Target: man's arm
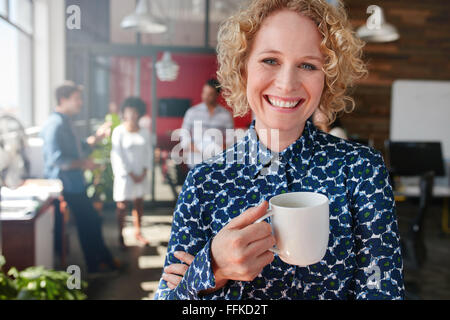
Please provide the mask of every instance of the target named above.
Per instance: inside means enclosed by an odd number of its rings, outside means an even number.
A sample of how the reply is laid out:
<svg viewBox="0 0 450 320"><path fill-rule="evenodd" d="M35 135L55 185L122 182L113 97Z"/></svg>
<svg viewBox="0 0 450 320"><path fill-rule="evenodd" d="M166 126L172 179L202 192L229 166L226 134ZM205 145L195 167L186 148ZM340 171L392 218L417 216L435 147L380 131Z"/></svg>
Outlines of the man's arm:
<svg viewBox="0 0 450 320"><path fill-rule="evenodd" d="M112 122L105 122L98 128L95 134L90 136L86 139L86 143L92 148L97 144L103 139L111 134L111 130Z"/></svg>

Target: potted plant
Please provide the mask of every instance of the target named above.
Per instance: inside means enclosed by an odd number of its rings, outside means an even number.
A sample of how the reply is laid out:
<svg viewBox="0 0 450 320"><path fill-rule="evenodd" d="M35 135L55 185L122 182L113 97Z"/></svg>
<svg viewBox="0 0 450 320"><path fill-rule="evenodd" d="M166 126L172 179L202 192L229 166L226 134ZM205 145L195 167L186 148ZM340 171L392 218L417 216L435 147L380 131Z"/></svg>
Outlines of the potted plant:
<svg viewBox="0 0 450 320"><path fill-rule="evenodd" d="M9 270L7 274L4 273L2 268L5 263L4 257L0 255L0 300L85 300L87 297L83 291L87 286L86 281L81 281L81 289L69 289L67 285L71 275L63 271L48 270L41 266L35 267L30 267L20 272L14 267Z"/></svg>
<svg viewBox="0 0 450 320"><path fill-rule="evenodd" d="M114 128L120 124L120 119L118 115L114 113L111 113L105 116L105 121L111 123L111 133L108 137L104 138L91 154L90 157L99 167L93 170L85 170L85 179L87 183L87 195L93 200L95 208L100 212L101 212L104 202L113 202L113 174L110 159L111 147L112 149L111 135Z"/></svg>

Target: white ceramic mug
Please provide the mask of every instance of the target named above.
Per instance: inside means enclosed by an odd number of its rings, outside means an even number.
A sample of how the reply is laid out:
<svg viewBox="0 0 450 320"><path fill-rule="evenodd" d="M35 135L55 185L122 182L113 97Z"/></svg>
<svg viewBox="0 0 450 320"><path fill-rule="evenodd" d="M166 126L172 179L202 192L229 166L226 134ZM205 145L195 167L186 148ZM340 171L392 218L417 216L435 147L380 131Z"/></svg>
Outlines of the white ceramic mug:
<svg viewBox="0 0 450 320"><path fill-rule="evenodd" d="M276 195L269 200L269 209L267 214L257 220L255 223L260 222L272 215L272 226L276 242L276 247L269 249L278 255L285 263L301 266L306 266L314 264L322 260L325 255L328 246L329 236L329 200L325 195L312 192L293 192Z"/></svg>

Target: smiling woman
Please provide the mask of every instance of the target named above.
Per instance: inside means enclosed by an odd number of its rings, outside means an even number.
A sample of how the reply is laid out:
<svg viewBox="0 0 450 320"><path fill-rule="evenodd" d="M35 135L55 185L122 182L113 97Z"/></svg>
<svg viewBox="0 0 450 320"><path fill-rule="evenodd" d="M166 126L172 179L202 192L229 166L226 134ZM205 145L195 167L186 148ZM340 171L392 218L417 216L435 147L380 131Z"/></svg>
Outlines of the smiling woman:
<svg viewBox="0 0 450 320"><path fill-rule="evenodd" d="M292 138L298 138L297 134L303 130L303 125L320 103L321 96L324 86L325 75L322 71L323 56L320 50L321 37L314 22L307 17L287 9L283 9L265 19L254 39L251 50L248 56L245 73L247 78L246 95L248 103L254 112L257 119L256 130L278 129L280 133L280 141L279 150L277 150L271 146L271 151L281 151L293 142Z"/></svg>
<svg viewBox="0 0 450 320"><path fill-rule="evenodd" d="M392 189L382 156L374 149L331 136L317 129L309 118L318 108L330 119L348 107L346 101L354 102L345 92L355 81L368 73L361 57L362 42L356 38L349 27L342 3L334 7L323 0L253 0L249 7L229 18L220 28L218 40L219 77L226 98L236 115L245 114L250 107L256 117L245 137L223 153L196 166L189 172L176 205L164 271L155 299L403 299L402 262ZM264 221L255 223L267 213L268 202L273 196L292 192L311 192L323 194L329 199L329 239L325 255L319 262L306 266L288 264L279 256L286 253L272 249L276 241L270 225ZM297 235L300 229L288 230Z"/></svg>
<svg viewBox="0 0 450 320"><path fill-rule="evenodd" d="M268 52L260 52L264 54L280 54L278 44L284 40L291 40L285 44L290 45L292 50L304 47L296 52L296 58L305 59L299 67L309 70L322 70L325 77L324 90L322 94L319 107L328 117L331 123L336 113L342 110L351 111L354 105L353 99L346 94L348 88L357 80L367 75L367 70L365 64L361 59L364 42L355 36L347 19L347 14L342 4L335 6L328 5L321 1L253 1L248 8L229 18L222 26L219 32L218 55L220 66L218 77L224 91L224 96L228 103L233 106L236 116L245 114L250 106L245 90L247 81L245 76L250 53L256 50L249 50L254 43L258 33L262 37L267 36L262 32L257 32L267 24L266 18L273 12L282 9L287 9L292 12L299 12L305 18L309 18L308 29L295 29L295 24L290 24L286 21L280 21L287 27L280 37L273 37L270 42L264 42L264 46L268 48ZM276 59L266 58L268 63L277 64ZM314 51L312 55L302 56L309 51ZM313 29L312 33L307 32Z"/></svg>

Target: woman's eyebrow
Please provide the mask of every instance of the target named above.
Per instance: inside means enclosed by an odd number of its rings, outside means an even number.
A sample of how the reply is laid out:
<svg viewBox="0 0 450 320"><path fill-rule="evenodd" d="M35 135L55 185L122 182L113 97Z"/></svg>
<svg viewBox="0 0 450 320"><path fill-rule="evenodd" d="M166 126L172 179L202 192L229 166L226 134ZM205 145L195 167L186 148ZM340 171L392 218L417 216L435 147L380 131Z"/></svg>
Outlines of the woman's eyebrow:
<svg viewBox="0 0 450 320"><path fill-rule="evenodd" d="M322 63L323 61L324 60L320 57L315 55L307 55L300 58L303 59L309 59L316 60ZM264 50L259 53L260 55L265 54L283 54L280 51L276 50Z"/></svg>

